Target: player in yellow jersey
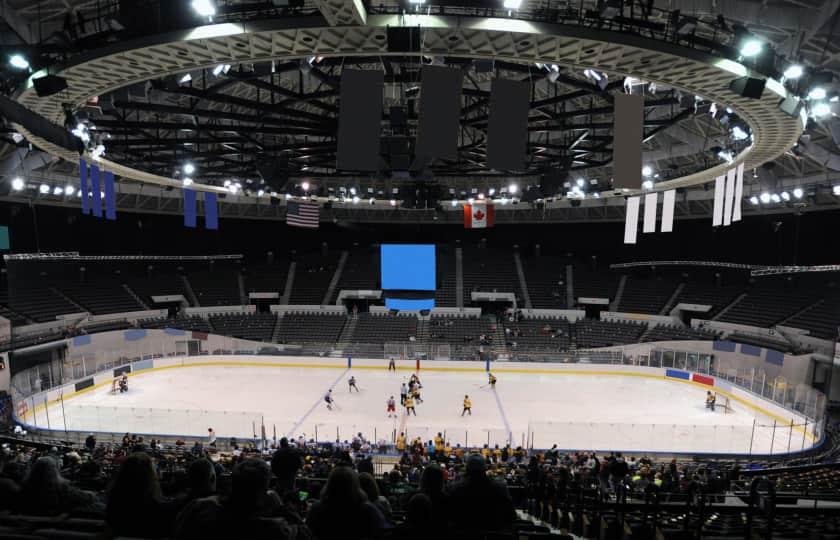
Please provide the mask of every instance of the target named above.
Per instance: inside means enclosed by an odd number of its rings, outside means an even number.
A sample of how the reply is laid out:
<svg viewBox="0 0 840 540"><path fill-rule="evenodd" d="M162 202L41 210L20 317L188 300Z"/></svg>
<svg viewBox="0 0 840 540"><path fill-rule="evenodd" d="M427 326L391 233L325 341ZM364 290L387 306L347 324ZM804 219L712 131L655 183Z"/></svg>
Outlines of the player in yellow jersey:
<svg viewBox="0 0 840 540"><path fill-rule="evenodd" d="M405 397L404 406L406 411L406 415L410 415L413 413L416 417L416 412L415 408L414 399L409 395Z"/></svg>
<svg viewBox="0 0 840 540"><path fill-rule="evenodd" d="M495 384L496 386L497 379L492 373L488 373L488 383L491 389L495 389Z"/></svg>
<svg viewBox="0 0 840 540"><path fill-rule="evenodd" d="M396 448L398 452L404 452L406 448L406 438L405 433L401 432L397 439L396 444Z"/></svg>
<svg viewBox="0 0 840 540"><path fill-rule="evenodd" d="M460 416L464 416L465 413L469 412L470 417L471 415L471 401L468 395L465 395L463 402L463 406L462 415Z"/></svg>
<svg viewBox="0 0 840 540"><path fill-rule="evenodd" d="M435 438L434 439L434 445L436 453L440 453L443 452L444 448L444 441L441 433L439 432Z"/></svg>

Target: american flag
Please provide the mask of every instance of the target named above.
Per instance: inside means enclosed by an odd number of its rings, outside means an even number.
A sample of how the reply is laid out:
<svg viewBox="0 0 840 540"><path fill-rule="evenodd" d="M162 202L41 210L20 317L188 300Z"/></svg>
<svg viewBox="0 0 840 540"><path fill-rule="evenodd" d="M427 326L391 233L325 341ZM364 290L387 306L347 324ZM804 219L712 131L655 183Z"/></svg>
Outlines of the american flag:
<svg viewBox="0 0 840 540"><path fill-rule="evenodd" d="M305 201L299 202L289 200L287 202L286 223L291 226L309 228L319 228L319 204Z"/></svg>

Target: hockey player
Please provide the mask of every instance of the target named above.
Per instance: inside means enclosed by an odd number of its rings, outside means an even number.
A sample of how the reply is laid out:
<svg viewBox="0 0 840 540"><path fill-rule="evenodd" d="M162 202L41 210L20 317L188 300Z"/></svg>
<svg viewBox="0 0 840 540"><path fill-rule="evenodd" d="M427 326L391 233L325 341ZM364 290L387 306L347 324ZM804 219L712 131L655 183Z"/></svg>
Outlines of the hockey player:
<svg viewBox="0 0 840 540"><path fill-rule="evenodd" d="M356 381L355 377L351 375L351 376L348 381L349 388L349 392L352 392L355 388L356 392L360 392L357 386L356 385Z"/></svg>
<svg viewBox="0 0 840 540"><path fill-rule="evenodd" d="M462 416L463 417L465 413L469 412L470 417L471 415L471 401L468 395L465 395L463 402L463 408L461 417Z"/></svg>
<svg viewBox="0 0 840 540"><path fill-rule="evenodd" d="M404 452L406 449L406 437L404 432L401 432L399 436L397 438L396 444L396 448L398 452Z"/></svg>
<svg viewBox="0 0 840 540"><path fill-rule="evenodd" d="M413 373L410 378L409 386L416 386L422 389L422 385L417 374Z"/></svg>
<svg viewBox="0 0 840 540"><path fill-rule="evenodd" d="M413 399L418 403L423 403L423 401L420 395L420 388L419 386L415 386L413 390L412 390L410 394Z"/></svg>
<svg viewBox="0 0 840 540"><path fill-rule="evenodd" d="M406 397L408 394L408 389L407 385L403 382L401 386L400 392L401 400L401 405L404 405Z"/></svg>
<svg viewBox="0 0 840 540"><path fill-rule="evenodd" d="M397 416L395 408L395 401L394 396L390 396L390 397L387 401L387 414L389 418L393 417L396 418Z"/></svg>
<svg viewBox="0 0 840 540"><path fill-rule="evenodd" d="M332 411L332 406L334 402L332 395L332 389L329 389L327 393L324 397L324 401L326 402L328 410Z"/></svg>
<svg viewBox="0 0 840 540"><path fill-rule="evenodd" d="M128 391L128 384L127 375L123 374L119 381L119 391L120 393L124 393Z"/></svg>
<svg viewBox="0 0 840 540"><path fill-rule="evenodd" d="M396 372L395 359L392 357L389 358L388 370L389 372L392 371Z"/></svg>
<svg viewBox="0 0 840 540"><path fill-rule="evenodd" d="M406 410L407 417L413 413L416 417L416 412L413 398L409 395L407 395L404 401L404 406Z"/></svg>
<svg viewBox="0 0 840 540"><path fill-rule="evenodd" d="M491 389L495 389L495 384L496 386L497 379L493 374L488 372L488 383Z"/></svg>

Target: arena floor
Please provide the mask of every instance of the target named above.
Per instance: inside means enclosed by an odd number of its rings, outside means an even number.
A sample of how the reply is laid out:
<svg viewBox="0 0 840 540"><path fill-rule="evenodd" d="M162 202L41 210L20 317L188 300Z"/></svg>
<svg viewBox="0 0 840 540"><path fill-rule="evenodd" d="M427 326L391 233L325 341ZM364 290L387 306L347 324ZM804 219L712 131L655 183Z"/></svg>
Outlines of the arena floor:
<svg viewBox="0 0 840 540"><path fill-rule="evenodd" d="M799 430L772 428L773 421L739 403L733 403L734 413L710 412L704 406L705 389L698 386L662 379L618 375L501 373L495 393L486 386L486 375L481 372L421 371L423 402L416 405L417 416L405 417L400 408L398 419L386 418L386 399L393 394L399 403L399 384L409 378L410 370L390 373L384 369L354 369L360 392L348 392L349 369L333 368L227 366L206 366L158 370L132 375L128 393L111 395L110 385L85 392L37 412L37 425L45 425L48 414L51 428L70 430L182 435L203 435L212 426L220 437L249 438L260 433L261 420L265 424L267 438L302 435L320 440L349 439L360 431L370 440L391 439L396 430L428 440L441 431L451 443L469 446L503 444L510 438L514 446L528 444L538 448L550 448L554 443L564 449L763 454L787 452L812 445ZM468 394L473 402L473 416L460 417L463 395ZM322 396L333 387L337 408L328 411Z"/></svg>

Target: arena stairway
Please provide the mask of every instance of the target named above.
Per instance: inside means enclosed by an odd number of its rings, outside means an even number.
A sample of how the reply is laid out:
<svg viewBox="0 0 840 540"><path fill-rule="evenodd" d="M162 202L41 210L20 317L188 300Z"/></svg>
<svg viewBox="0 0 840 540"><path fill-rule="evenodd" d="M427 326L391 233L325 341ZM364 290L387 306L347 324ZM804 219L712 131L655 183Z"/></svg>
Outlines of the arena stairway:
<svg viewBox="0 0 840 540"><path fill-rule="evenodd" d="M188 279L185 275L179 275L181 281L188 300L193 307L200 307L196 296Z"/></svg>
<svg viewBox="0 0 840 540"><path fill-rule="evenodd" d="M359 319L355 317L348 316L336 344L336 349L342 351L351 345L353 335Z"/></svg>
<svg viewBox="0 0 840 540"><path fill-rule="evenodd" d="M711 320L715 321L720 319L723 315L747 296L747 293L742 293L739 295L727 305L716 314Z"/></svg>
<svg viewBox="0 0 840 540"><path fill-rule="evenodd" d="M122 283L123 289L145 310L149 310L151 309L147 303L142 300L128 284Z"/></svg>
<svg viewBox="0 0 840 540"><path fill-rule="evenodd" d="M609 309L614 312L617 311L619 305L620 305L626 284L627 280L627 275L622 275L619 281L615 296L609 305Z"/></svg>
<svg viewBox="0 0 840 540"><path fill-rule="evenodd" d="M668 315L670 311L674 308L677 303L677 300L685 287L685 283L681 282L665 304L659 314L660 315Z"/></svg>

